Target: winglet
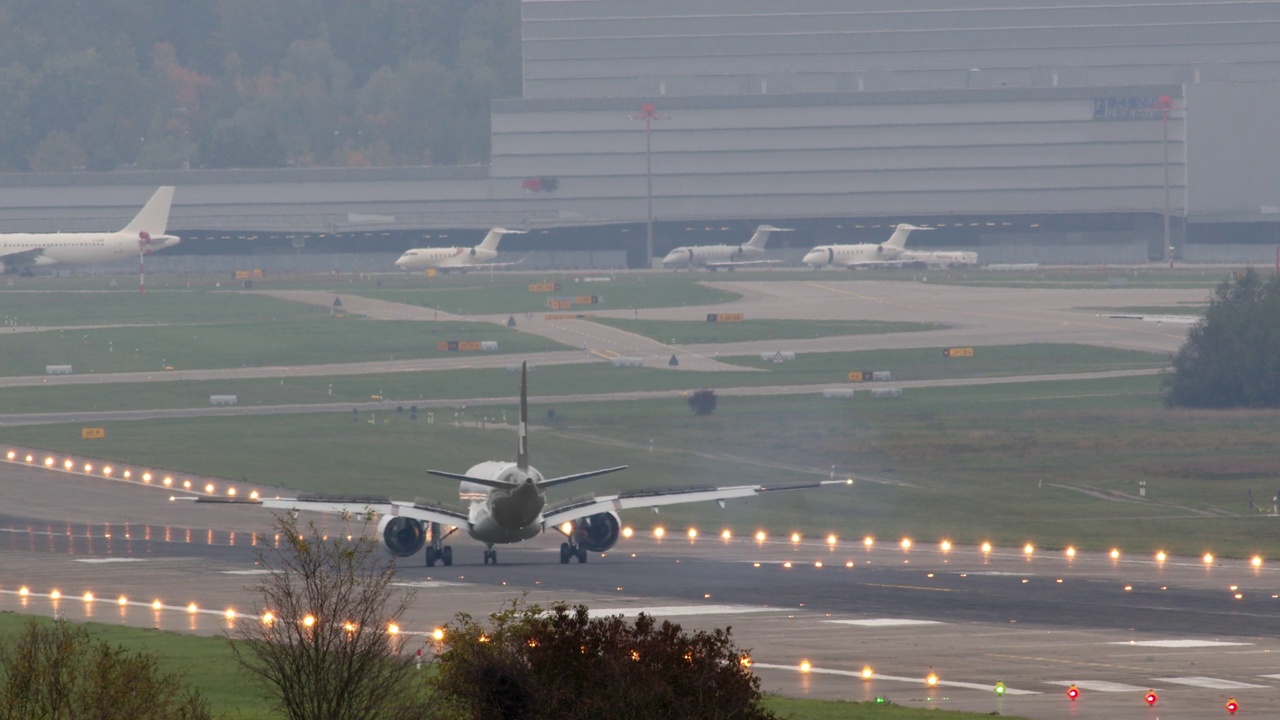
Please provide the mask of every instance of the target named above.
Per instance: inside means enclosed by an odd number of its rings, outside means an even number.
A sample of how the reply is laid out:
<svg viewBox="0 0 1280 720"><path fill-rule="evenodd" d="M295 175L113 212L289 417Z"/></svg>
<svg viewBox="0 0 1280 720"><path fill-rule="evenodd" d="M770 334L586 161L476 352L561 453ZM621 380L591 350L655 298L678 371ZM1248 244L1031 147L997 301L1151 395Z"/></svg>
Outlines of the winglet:
<svg viewBox="0 0 1280 720"><path fill-rule="evenodd" d="M529 466L527 442L528 425L527 408L527 362L522 362L521 369L520 401L518 435L517 467L522 470L527 470Z"/></svg>
<svg viewBox="0 0 1280 720"><path fill-rule="evenodd" d="M164 235L166 230L175 189L172 185L159 187L141 210L121 232L132 234L142 232L148 232L152 237Z"/></svg>

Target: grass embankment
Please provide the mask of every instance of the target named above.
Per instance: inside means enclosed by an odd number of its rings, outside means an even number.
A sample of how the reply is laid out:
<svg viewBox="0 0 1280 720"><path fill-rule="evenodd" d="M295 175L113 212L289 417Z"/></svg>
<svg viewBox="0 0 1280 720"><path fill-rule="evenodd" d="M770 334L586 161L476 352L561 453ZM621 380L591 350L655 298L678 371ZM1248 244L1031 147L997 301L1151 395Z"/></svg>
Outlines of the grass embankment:
<svg viewBox="0 0 1280 720"><path fill-rule="evenodd" d="M946 359L937 348L839 353L805 353L786 363L763 361L757 356L723 357L722 361L753 368L761 372L684 372L658 368L616 368L603 363L538 367L531 380L532 392L537 396L782 385L845 384L850 370L891 370L894 381L991 377L1028 374L1074 373L1159 367L1161 358L1150 353L1072 345L1024 345L980 349L974 358ZM265 405L366 402L375 394L395 403L411 405L419 401L515 396L517 385L513 375L504 369L470 369L466 370L359 375L303 376L217 380L17 387L0 390L0 413L53 412L201 407L208 405L210 395L238 395L239 405Z"/></svg>
<svg viewBox="0 0 1280 720"><path fill-rule="evenodd" d="M1156 376L1089 381L1070 381L909 390L898 400L825 400L816 395L761 398L723 397L714 416L693 417L681 398L620 403L543 404L534 408L533 455L543 474L567 474L585 468L627 464L633 469L555 495L660 487L800 482L835 473L863 478L855 485L731 502L728 513L709 504L665 508L661 516L632 511L623 518L639 527L726 526L739 535L758 529L859 538L866 534L971 543L989 540L1002 546L1101 549L1119 546L1127 553L1170 552L1195 556L1207 550L1224 557L1266 553L1274 519L1247 508L1248 491L1266 503L1280 470L1273 443L1280 416L1276 411L1199 412L1164 409ZM343 414L209 418L109 423L105 440L80 440L80 424L2 428L0 438L6 442L159 467L315 491L431 497L456 503L456 484L425 479L423 467L462 470L481 459L509 459L515 442L511 427L499 425L502 408L489 408L486 428L452 424L452 413L437 413L435 423L379 412L375 424ZM556 409L556 427L545 427L545 412ZM474 422L474 407L462 416ZM1143 480L1147 497L1137 496Z"/></svg>
<svg viewBox="0 0 1280 720"><path fill-rule="evenodd" d="M162 671L179 673L209 701L216 716L229 720L269 720L280 716L271 712L266 694L253 678L238 667L226 638L199 637L153 630L87 622L86 627L95 639L155 654ZM767 699L767 706L786 719L799 720L919 720L975 718L981 715L912 709L897 706L831 701L796 700L774 696ZM17 635L31 617L9 612L0 612L0 642L6 642Z"/></svg>

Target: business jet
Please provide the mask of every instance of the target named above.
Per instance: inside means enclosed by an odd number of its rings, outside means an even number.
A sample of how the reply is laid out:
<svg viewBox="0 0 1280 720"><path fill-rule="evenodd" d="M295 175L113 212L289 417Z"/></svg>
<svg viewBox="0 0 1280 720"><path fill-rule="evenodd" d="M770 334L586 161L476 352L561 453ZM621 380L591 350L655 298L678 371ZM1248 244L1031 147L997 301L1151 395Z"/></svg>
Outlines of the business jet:
<svg viewBox="0 0 1280 720"><path fill-rule="evenodd" d="M492 228L479 245L470 248L460 247L422 248L410 249L395 261L396 266L404 270L423 270L432 268L445 272L454 271L463 272L474 269L491 269L516 265L520 262L497 263L489 262L496 258L498 244L505 234L522 234L527 231Z"/></svg>
<svg viewBox="0 0 1280 720"><path fill-rule="evenodd" d="M176 245L181 241L178 236L165 234L175 187L165 186L158 189L128 225L118 232L30 233L0 234L0 272L16 272L29 275L33 268L57 265L83 265L116 261L129 257L135 253L144 254Z"/></svg>
<svg viewBox="0 0 1280 720"><path fill-rule="evenodd" d="M842 244L818 246L810 250L802 259L802 263L817 269L825 266L842 267L852 269L863 267L902 267L904 264L901 258L909 235L913 231L930 229L902 223L897 225L891 237L883 243Z"/></svg>
<svg viewBox="0 0 1280 720"><path fill-rule="evenodd" d="M762 254L772 232L790 232L789 228L780 228L761 224L748 242L742 245L707 245L678 247L670 251L662 260L664 267L671 269L703 267L713 271L720 269L732 270L738 267L756 265L772 264L780 261L763 259L749 260L741 259L749 256Z"/></svg>
<svg viewBox="0 0 1280 720"><path fill-rule="evenodd" d="M723 506L725 500L759 495L763 493L851 483L847 480L824 480L813 483L776 486L755 485L642 491L571 499L548 506L545 491L557 486L623 470L625 465L547 478L529 463L527 407L527 369L522 363L516 462L482 461L462 473L427 469L430 475L460 481L460 499L466 508L417 501L413 502L363 498L327 498L307 495L294 498L265 498L240 501L293 512L304 510L341 514L346 517L378 518L377 531L388 551L398 557L410 557L425 548L425 565L432 568L437 561L448 567L453 563L452 547L443 542L460 528L485 545L484 564L497 564L495 545L519 543L551 529L566 536L560 547L560 563L587 562L588 552L604 552L613 547L621 535L618 511L628 509L713 500ZM220 498L199 498L201 502L228 502Z"/></svg>

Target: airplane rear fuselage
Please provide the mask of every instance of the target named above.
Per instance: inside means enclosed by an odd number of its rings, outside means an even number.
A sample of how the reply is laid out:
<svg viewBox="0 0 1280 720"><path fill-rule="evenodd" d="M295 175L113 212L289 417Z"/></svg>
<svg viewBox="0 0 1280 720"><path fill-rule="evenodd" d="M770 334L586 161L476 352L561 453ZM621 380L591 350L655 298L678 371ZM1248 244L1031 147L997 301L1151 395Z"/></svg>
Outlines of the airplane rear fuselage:
<svg viewBox="0 0 1280 720"><path fill-rule="evenodd" d="M37 250L42 252L31 264L37 266L92 264L126 258L137 254L144 249L144 243L135 233L52 233L46 234L24 233L0 234L0 256ZM150 252L177 245L181 239L172 235L157 235L150 238Z"/></svg>

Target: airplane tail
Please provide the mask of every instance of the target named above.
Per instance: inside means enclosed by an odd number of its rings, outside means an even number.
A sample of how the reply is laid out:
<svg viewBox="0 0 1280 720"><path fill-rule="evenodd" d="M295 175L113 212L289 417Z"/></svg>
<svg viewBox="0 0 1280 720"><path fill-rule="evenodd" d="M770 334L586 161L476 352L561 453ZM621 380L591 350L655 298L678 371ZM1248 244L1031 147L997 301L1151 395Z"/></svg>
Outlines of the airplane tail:
<svg viewBox="0 0 1280 720"><path fill-rule="evenodd" d="M174 186L163 186L158 188L141 210L121 232L132 234L146 232L153 236L160 236L165 234L169 217L171 204L175 190Z"/></svg>
<svg viewBox="0 0 1280 720"><path fill-rule="evenodd" d="M522 234L527 231L511 230L500 228L492 228L477 248L485 250L496 251L500 241L505 234Z"/></svg>
<svg viewBox="0 0 1280 720"><path fill-rule="evenodd" d="M527 396L527 362L522 362L521 369L521 379L518 436L517 467L522 470L527 470L529 466L527 441L528 437Z"/></svg>
<svg viewBox="0 0 1280 720"><path fill-rule="evenodd" d="M899 223L889 240L882 244L882 247L891 247L901 249L905 247L908 237L912 231L919 230L929 230L932 228L923 228L904 223Z"/></svg>
<svg viewBox="0 0 1280 720"><path fill-rule="evenodd" d="M760 225L745 246L750 248L763 250L772 232L787 232L792 229L775 227L768 225Z"/></svg>

